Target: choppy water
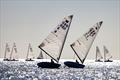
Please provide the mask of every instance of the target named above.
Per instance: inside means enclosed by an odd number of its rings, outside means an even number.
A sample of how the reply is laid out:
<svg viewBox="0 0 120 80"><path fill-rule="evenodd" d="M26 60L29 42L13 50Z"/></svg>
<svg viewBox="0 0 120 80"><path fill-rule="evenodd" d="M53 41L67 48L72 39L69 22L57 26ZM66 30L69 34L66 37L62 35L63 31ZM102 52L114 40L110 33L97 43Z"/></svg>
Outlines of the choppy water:
<svg viewBox="0 0 120 80"><path fill-rule="evenodd" d="M66 68L61 67L60 69L44 69L38 68L36 64L38 63L36 62L6 62L0 61L0 80L120 80L120 62L116 62L103 64L104 63L85 63L86 65L87 66L83 69Z"/></svg>

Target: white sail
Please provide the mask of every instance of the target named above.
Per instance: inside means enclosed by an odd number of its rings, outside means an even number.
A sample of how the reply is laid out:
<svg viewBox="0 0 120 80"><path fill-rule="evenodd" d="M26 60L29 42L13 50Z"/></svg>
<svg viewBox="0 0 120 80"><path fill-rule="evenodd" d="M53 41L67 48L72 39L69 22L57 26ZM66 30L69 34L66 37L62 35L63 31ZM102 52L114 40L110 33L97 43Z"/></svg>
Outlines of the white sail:
<svg viewBox="0 0 120 80"><path fill-rule="evenodd" d="M103 46L104 50L104 60L108 60L113 57L111 56L113 55L111 55L106 47L107 46Z"/></svg>
<svg viewBox="0 0 120 80"><path fill-rule="evenodd" d="M39 59L44 59L42 52L41 50L40 53L38 57L36 58Z"/></svg>
<svg viewBox="0 0 120 80"><path fill-rule="evenodd" d="M26 58L29 59L33 59L34 58L33 55L33 50L30 43L29 42L27 54Z"/></svg>
<svg viewBox="0 0 120 80"><path fill-rule="evenodd" d="M102 22L103 21L96 23L93 27L89 29L89 31L85 33L82 37L78 39L73 43L72 42L71 47L81 62L82 63L83 63L87 56L90 49L97 34L101 26Z"/></svg>
<svg viewBox="0 0 120 80"><path fill-rule="evenodd" d="M96 48L96 60L99 60L103 59L103 58L99 49L97 45Z"/></svg>
<svg viewBox="0 0 120 80"><path fill-rule="evenodd" d="M48 36L49 37L45 38L45 40L40 44L39 48L42 50L49 56L57 62L59 61L63 47L67 36L67 34L69 30L70 25L72 20L73 15L71 15L69 16L64 18L62 22L58 25L57 26Z"/></svg>
<svg viewBox="0 0 120 80"><path fill-rule="evenodd" d="M6 43L5 51L4 58L4 59L8 58L8 54L10 51L10 49L8 43Z"/></svg>
<svg viewBox="0 0 120 80"><path fill-rule="evenodd" d="M18 58L17 52L17 48L15 43L13 43L13 45L10 56L10 60Z"/></svg>

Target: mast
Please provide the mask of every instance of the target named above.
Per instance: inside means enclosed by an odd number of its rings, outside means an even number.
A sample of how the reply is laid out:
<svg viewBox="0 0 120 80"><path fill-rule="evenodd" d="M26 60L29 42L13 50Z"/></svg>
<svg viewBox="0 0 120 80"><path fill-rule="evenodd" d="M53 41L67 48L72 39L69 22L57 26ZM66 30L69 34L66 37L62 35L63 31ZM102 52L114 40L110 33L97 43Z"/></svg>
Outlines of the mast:
<svg viewBox="0 0 120 80"><path fill-rule="evenodd" d="M70 24L67 26L69 26L67 32L65 36L65 38L63 42L62 49L61 47L60 53L58 58L58 62L56 63L58 63L61 56L62 51L67 37L67 35L69 31L70 26L72 21L73 15L68 16L71 18Z"/></svg>

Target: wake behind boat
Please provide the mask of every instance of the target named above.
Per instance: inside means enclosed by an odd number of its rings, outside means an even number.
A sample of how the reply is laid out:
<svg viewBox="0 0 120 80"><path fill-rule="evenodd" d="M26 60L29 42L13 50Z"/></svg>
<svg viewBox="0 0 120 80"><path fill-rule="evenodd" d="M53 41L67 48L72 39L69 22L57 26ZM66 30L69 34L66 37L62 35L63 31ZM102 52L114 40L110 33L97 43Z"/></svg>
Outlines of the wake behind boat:
<svg viewBox="0 0 120 80"><path fill-rule="evenodd" d="M85 33L82 37L78 39L70 45L76 55L79 60L80 60L81 64L76 60L76 62L68 61L64 62L65 65L69 67L76 68L83 68L86 66L83 64L87 56L90 49L97 34L103 22L102 21L97 23L93 26L93 27L89 29L89 31Z"/></svg>
<svg viewBox="0 0 120 80"><path fill-rule="evenodd" d="M59 62L63 48L65 43L66 39L70 26L73 16L74 15L70 15L70 16L64 18L62 22L51 32L48 36L39 46L40 49L51 58L51 62L41 62L37 64L39 66L37 67L46 68L58 68L62 65L59 64Z"/></svg>

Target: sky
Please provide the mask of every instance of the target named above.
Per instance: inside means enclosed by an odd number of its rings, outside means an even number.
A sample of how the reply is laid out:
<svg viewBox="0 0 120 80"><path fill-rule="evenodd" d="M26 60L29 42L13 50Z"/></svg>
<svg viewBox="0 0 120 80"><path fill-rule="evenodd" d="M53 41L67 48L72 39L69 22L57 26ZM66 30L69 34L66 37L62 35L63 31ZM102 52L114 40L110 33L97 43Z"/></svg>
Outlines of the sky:
<svg viewBox="0 0 120 80"><path fill-rule="evenodd" d="M68 35L67 34L67 39L65 43L61 58L66 59L73 59L74 57L74 53L70 47L69 45L84 34L84 33L88 31L90 27L91 27L96 23L103 20L103 24L91 48L88 54L87 59L95 59L96 50L96 46L100 47L99 48L103 56L103 45L105 45L106 46L113 57L113 59L120 59L120 1L118 0L0 0L0 57L3 58L5 50L5 46L7 42L10 46L10 48L12 47L14 42L15 42L18 50L18 54L19 58L26 58L28 45L30 42L33 49L34 56L36 57L39 55L40 51L38 47L39 45L56 26L62 21L64 17L71 15L74 15L73 18Z"/></svg>

